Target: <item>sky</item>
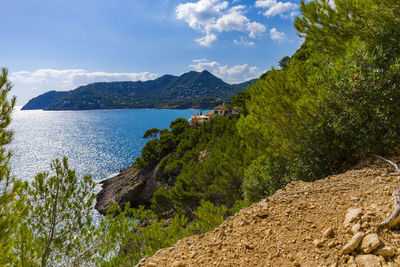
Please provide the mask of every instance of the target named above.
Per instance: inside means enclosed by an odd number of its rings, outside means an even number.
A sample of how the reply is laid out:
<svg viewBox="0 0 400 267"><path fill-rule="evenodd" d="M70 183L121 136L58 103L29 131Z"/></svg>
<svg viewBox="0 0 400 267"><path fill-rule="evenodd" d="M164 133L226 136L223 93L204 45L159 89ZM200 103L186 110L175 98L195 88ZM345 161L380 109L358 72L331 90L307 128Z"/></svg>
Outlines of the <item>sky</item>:
<svg viewBox="0 0 400 267"><path fill-rule="evenodd" d="M294 53L302 43L293 26L294 18L299 15L300 0L78 0L1 0L2 19L0 43L0 67L8 68L10 81L14 84L11 94L17 95L17 105L23 105L31 98L51 90L71 90L81 85L103 81L143 81L156 78L166 74L179 75L192 70L200 71L207 70L228 83L237 83L256 78L273 66L277 66L280 59Z"/></svg>

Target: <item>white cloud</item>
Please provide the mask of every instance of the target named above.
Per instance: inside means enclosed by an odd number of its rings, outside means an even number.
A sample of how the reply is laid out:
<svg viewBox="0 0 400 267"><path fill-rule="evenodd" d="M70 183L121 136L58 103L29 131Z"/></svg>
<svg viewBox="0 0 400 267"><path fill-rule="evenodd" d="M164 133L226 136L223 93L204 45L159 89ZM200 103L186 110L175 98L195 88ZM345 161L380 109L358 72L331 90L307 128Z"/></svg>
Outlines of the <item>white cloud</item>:
<svg viewBox="0 0 400 267"><path fill-rule="evenodd" d="M285 40L286 38L285 34L282 32L277 31L276 28L272 28L270 31L270 36L272 40L277 40L275 41L281 42Z"/></svg>
<svg viewBox="0 0 400 267"><path fill-rule="evenodd" d="M255 38L265 32L266 28L264 25L257 22L252 22L244 15L246 7L243 5L239 5L228 8L228 2L219 0L200 0L197 2L192 2L178 5L176 9L176 18L183 20L192 28L206 35L196 40L199 44L205 46L210 46L212 42L217 41L217 33L232 31L240 32L248 34L250 38Z"/></svg>
<svg viewBox="0 0 400 267"><path fill-rule="evenodd" d="M195 63L188 66L192 68L197 71L201 71L206 70L218 77L229 83L238 83L250 80L259 77L261 73L257 67L252 67L247 64L237 65L230 67L226 65L223 66L219 63L215 61L210 61L206 59L197 59L192 61Z"/></svg>
<svg viewBox="0 0 400 267"><path fill-rule="evenodd" d="M268 17L279 15L284 18L297 16L298 15L298 11L299 5L294 3L288 2L279 2L276 0L257 0L255 4L256 7L261 8L267 9L263 14ZM289 13L289 16L286 14Z"/></svg>
<svg viewBox="0 0 400 267"><path fill-rule="evenodd" d="M215 34L209 33L211 34L208 34L203 37L199 38L195 40L196 42L203 46L207 46L207 47L211 45L211 43L215 41L216 39L217 41L217 38Z"/></svg>
<svg viewBox="0 0 400 267"><path fill-rule="evenodd" d="M233 42L235 45L242 46L253 46L255 43L251 41L248 40L242 36L238 39L234 39Z"/></svg>
<svg viewBox="0 0 400 267"><path fill-rule="evenodd" d="M18 103L21 104L33 97L50 90L65 91L74 89L80 86L95 82L127 81L136 81L140 80L143 81L157 78L160 75L148 72L136 73L119 73L97 72L91 72L81 69L69 69L65 70L49 69L39 69L33 72L25 71L14 72L10 74L10 79L14 85L14 94L17 94Z"/></svg>
<svg viewBox="0 0 400 267"><path fill-rule="evenodd" d="M258 0L255 2L255 6L257 7L264 8L269 8L275 5L276 4L276 0Z"/></svg>

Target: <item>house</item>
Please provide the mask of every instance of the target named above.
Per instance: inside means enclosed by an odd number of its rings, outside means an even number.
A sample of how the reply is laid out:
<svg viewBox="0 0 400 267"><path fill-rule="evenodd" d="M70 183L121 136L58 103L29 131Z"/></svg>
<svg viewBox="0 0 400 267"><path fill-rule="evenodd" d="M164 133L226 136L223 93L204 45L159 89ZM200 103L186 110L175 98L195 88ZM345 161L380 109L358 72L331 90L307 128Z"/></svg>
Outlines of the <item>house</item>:
<svg viewBox="0 0 400 267"><path fill-rule="evenodd" d="M192 125L200 125L211 118L215 115L213 110L211 110L211 111L204 115L192 115L190 121Z"/></svg>
<svg viewBox="0 0 400 267"><path fill-rule="evenodd" d="M229 107L224 103L215 107L211 111L204 115L192 115L190 121L192 125L200 125L206 121L217 115L226 116L232 117L230 116L232 116L240 113L240 109L237 107Z"/></svg>
<svg viewBox="0 0 400 267"><path fill-rule="evenodd" d="M229 109L225 104L225 103L222 104L217 106L213 108L214 111L216 115L224 115L228 113Z"/></svg>

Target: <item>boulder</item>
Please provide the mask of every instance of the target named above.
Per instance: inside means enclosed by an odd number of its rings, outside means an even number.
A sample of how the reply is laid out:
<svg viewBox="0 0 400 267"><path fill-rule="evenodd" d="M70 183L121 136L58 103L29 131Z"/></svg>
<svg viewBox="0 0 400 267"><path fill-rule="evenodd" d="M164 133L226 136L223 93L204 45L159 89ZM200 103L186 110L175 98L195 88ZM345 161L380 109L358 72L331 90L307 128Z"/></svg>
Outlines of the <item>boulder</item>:
<svg viewBox="0 0 400 267"><path fill-rule="evenodd" d="M364 253L369 253L376 249L380 246L381 243L377 234L367 234L362 240L361 245L361 249L362 249Z"/></svg>
<svg viewBox="0 0 400 267"><path fill-rule="evenodd" d="M380 259L376 256L374 255L369 254L365 255L360 255L356 257L356 262L358 267L378 267L382 266Z"/></svg>
<svg viewBox="0 0 400 267"><path fill-rule="evenodd" d="M357 232L352 238L343 248L343 252L344 254L348 254L355 250L357 248L361 241L364 235L364 233L362 232Z"/></svg>
<svg viewBox="0 0 400 267"><path fill-rule="evenodd" d="M361 227L362 226L358 223L356 224L354 224L351 229L352 233L354 234L360 231Z"/></svg>
<svg viewBox="0 0 400 267"><path fill-rule="evenodd" d="M391 257L395 255L396 253L396 252L393 248L386 246L385 247L378 249L374 252L377 255L385 257Z"/></svg>
<svg viewBox="0 0 400 267"><path fill-rule="evenodd" d="M344 224L345 226L351 223L360 219L362 213L362 209L360 208L350 208L347 212L345 216Z"/></svg>

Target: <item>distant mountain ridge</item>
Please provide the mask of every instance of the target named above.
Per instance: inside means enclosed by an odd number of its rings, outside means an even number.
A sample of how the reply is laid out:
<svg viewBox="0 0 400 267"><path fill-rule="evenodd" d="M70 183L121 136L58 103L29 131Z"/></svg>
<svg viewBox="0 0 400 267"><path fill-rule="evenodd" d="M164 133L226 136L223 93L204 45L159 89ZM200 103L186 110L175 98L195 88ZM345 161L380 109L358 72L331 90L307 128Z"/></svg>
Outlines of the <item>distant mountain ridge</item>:
<svg viewBox="0 0 400 267"><path fill-rule="evenodd" d="M30 100L27 104L23 106L22 110L38 109L51 110L75 110L108 109L145 108L176 108L180 109L191 108L197 108L204 109L209 108L223 101L228 100L239 92L246 90L247 86L256 80L256 79L238 84L229 84L207 71L198 72L193 71L182 74L181 76L165 75L154 80L130 82L98 82L79 87L70 91L49 91Z"/></svg>

